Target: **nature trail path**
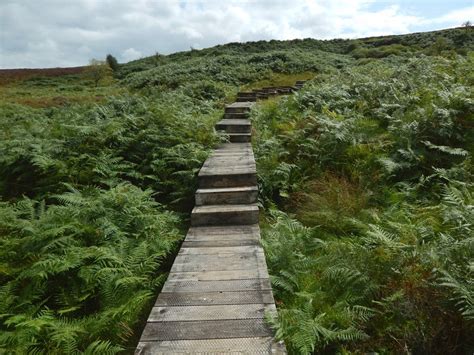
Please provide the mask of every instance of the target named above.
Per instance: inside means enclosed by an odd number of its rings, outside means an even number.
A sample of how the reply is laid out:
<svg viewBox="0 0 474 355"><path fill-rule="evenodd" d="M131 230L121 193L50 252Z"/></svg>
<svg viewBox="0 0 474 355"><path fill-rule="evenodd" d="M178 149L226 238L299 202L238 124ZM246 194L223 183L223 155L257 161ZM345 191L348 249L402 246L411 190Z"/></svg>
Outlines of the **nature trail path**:
<svg viewBox="0 0 474 355"><path fill-rule="evenodd" d="M254 101L274 95L289 92L302 86L304 82L297 82L296 88L289 87L267 88L248 93L239 93L236 103L226 106L223 120L216 124L216 129L226 131L230 142L219 145L208 158L198 174L199 188L196 193L196 205L192 212L190 228L172 267L167 280L150 314L135 354L204 354L287 354L284 345L274 340L273 333L264 319L266 312L276 312L263 249L260 244L259 213L257 202L258 193L255 161L251 144L251 126L248 116Z"/></svg>

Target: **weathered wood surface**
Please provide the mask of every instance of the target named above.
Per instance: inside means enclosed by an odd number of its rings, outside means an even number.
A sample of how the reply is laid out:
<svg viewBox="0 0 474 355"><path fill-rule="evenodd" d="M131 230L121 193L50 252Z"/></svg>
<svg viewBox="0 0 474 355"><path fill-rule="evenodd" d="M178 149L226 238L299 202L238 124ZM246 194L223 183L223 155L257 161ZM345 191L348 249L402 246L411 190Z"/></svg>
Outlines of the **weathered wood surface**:
<svg viewBox="0 0 474 355"><path fill-rule="evenodd" d="M274 301L271 290L239 290L237 291L223 291L201 292L170 292L162 293L156 302L155 306L182 306L191 305L202 306L209 305L258 304L272 304Z"/></svg>
<svg viewBox="0 0 474 355"><path fill-rule="evenodd" d="M139 351L143 350L143 353L164 354L240 354L285 354L283 347L273 343L270 337L253 337L251 338L210 339L200 340L163 341L143 343L139 345Z"/></svg>
<svg viewBox="0 0 474 355"><path fill-rule="evenodd" d="M256 186L244 186L240 187L205 189L198 189L196 192L196 206L199 206L209 204L217 205L224 204L251 204L257 202L258 190Z"/></svg>
<svg viewBox="0 0 474 355"><path fill-rule="evenodd" d="M162 322L148 322L143 332L141 341L185 340L206 339L246 338L253 337L271 336L273 334L263 319L218 319L220 320L206 321L202 320L188 321Z"/></svg>
<svg viewBox="0 0 474 355"><path fill-rule="evenodd" d="M276 311L264 254L260 242L260 231L258 224L256 165L250 141L250 122L247 118L252 102L237 102L226 107L225 118L215 127L234 135L230 142L219 145L206 161L198 174L200 188L196 193L196 206L192 211L191 227L174 262L167 280L151 312L135 353L137 354L286 354L284 345L275 341L271 330L265 320L265 315Z"/></svg>

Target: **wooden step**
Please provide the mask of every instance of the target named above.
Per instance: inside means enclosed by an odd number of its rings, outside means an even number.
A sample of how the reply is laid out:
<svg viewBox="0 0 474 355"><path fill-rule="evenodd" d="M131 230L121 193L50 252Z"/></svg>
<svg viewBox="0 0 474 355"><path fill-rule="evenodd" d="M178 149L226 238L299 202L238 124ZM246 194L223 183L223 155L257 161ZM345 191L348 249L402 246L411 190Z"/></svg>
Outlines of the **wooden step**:
<svg viewBox="0 0 474 355"><path fill-rule="evenodd" d="M257 97L256 96L254 97L238 97L236 98L236 102L255 102L257 101Z"/></svg>
<svg viewBox="0 0 474 355"><path fill-rule="evenodd" d="M258 98L259 99L263 98L262 93L258 91L253 90L252 92L240 92L237 94L237 98L236 101L239 102L246 102L244 101L252 102L256 102Z"/></svg>
<svg viewBox="0 0 474 355"><path fill-rule="evenodd" d="M235 238L252 237L259 237L260 233L260 228L258 224L252 225L229 225L225 226L191 227L188 231L187 236L187 240L204 237L206 238L214 236L218 238L224 238L228 236Z"/></svg>
<svg viewBox="0 0 474 355"><path fill-rule="evenodd" d="M257 204L251 204L245 205L240 204L236 205L216 205L196 206L193 210L191 216L191 226L230 225L241 224L245 225L258 223L259 210Z"/></svg>
<svg viewBox="0 0 474 355"><path fill-rule="evenodd" d="M256 278L251 279L217 280L177 281L168 281L169 285L165 285L162 292L173 293L182 293L199 292L206 293L214 291L217 292L232 292L253 291L266 290L270 291L272 288L268 277L260 279ZM193 271L173 273L181 275L200 273L205 274L221 273L225 272L231 274L248 273L252 270L247 270L210 271L199 271L197 272ZM221 258L220 262L225 264L225 258Z"/></svg>
<svg viewBox="0 0 474 355"><path fill-rule="evenodd" d="M268 87L264 87L260 90L269 91L276 91L278 87L276 86L270 86Z"/></svg>
<svg viewBox="0 0 474 355"><path fill-rule="evenodd" d="M198 174L199 188L226 188L248 186L257 186L256 170L256 166L251 145L250 143L225 143L218 146L218 147L205 162Z"/></svg>
<svg viewBox="0 0 474 355"><path fill-rule="evenodd" d="M256 166L245 166L232 169L226 168L226 167L209 169L205 170L201 169L198 176L199 188L218 188L233 187L252 186L257 184L256 170Z"/></svg>
<svg viewBox="0 0 474 355"><path fill-rule="evenodd" d="M237 98L241 97L242 98L246 98L250 97L252 98L258 96L255 94L257 93L253 91L251 92L238 92L237 94Z"/></svg>
<svg viewBox="0 0 474 355"><path fill-rule="evenodd" d="M278 93L281 94L288 94L293 92L294 90L294 88L293 87L289 88L291 87L278 87L277 90Z"/></svg>
<svg viewBox="0 0 474 355"><path fill-rule="evenodd" d="M248 119L249 117L249 112L245 112L243 113L225 113L223 118L226 119Z"/></svg>
<svg viewBox="0 0 474 355"><path fill-rule="evenodd" d="M265 259L263 251L258 252L209 255L178 255L175 260L171 269L171 273L204 272L240 271L244 270L246 271L260 268L265 266ZM248 284L244 283L230 283L225 281L220 283L213 283L216 289L227 291L236 291L248 289ZM271 289L268 279L263 280L259 285L252 284L251 289ZM173 285L185 292L181 287L188 287L183 283Z"/></svg>
<svg viewBox="0 0 474 355"><path fill-rule="evenodd" d="M275 311L275 305L252 304L248 305L209 305L205 307L195 306L181 306L153 307L149 319L152 322L166 322L189 321L209 321L229 319L263 319L266 311Z"/></svg>
<svg viewBox="0 0 474 355"><path fill-rule="evenodd" d="M251 142L251 133L228 133L229 142L236 143Z"/></svg>
<svg viewBox="0 0 474 355"><path fill-rule="evenodd" d="M211 170L214 168L227 168L231 169L239 167L255 166L255 160L253 155L251 151L246 151L242 152L236 151L227 151L225 150L221 152L215 152L209 156L203 165L202 170Z"/></svg>
<svg viewBox="0 0 474 355"><path fill-rule="evenodd" d="M250 133L251 131L251 122L247 119L224 119L219 121L216 125L216 129L218 130L222 130L228 133Z"/></svg>
<svg viewBox="0 0 474 355"><path fill-rule="evenodd" d="M252 90L255 92L258 99L264 99L268 98L269 94L267 91L260 89L254 89L256 90Z"/></svg>
<svg viewBox="0 0 474 355"><path fill-rule="evenodd" d="M187 236L185 241L190 242L214 242L216 243L220 241L231 240L248 240L255 241L259 240L260 230L258 223L253 225L247 225L209 226L191 227L188 231Z"/></svg>
<svg viewBox="0 0 474 355"><path fill-rule="evenodd" d="M251 106L252 108L253 103L249 102L235 102L235 103L228 105L225 108L225 113L244 113L250 111Z"/></svg>
<svg viewBox="0 0 474 355"><path fill-rule="evenodd" d="M247 338L208 339L190 340L156 341L152 342L140 342L135 355L156 354L194 354L198 348L200 354L270 354L275 355L286 354L285 350L283 345L274 341L271 337L257 337L253 335Z"/></svg>
<svg viewBox="0 0 474 355"><path fill-rule="evenodd" d="M250 304L261 303L265 304L274 303L273 295L272 295L271 290L251 289L243 289L245 290L231 291L217 290L205 292L185 292L162 292L158 298L156 304L158 306L164 306L168 305L173 306L179 306L194 305L198 306L236 304Z"/></svg>
<svg viewBox="0 0 474 355"><path fill-rule="evenodd" d="M235 143L237 144L231 143L224 143L219 145L218 145L214 151L214 152L227 151L241 151L246 150L251 151L253 152L251 143Z"/></svg>
<svg viewBox="0 0 474 355"><path fill-rule="evenodd" d="M189 321L169 322L166 326L161 322L148 322L142 334L141 342L163 341L182 340L213 339L243 338L254 337L261 337L272 336L272 332L266 323L264 319L239 319L237 320L219 320L206 322L200 321Z"/></svg>
<svg viewBox="0 0 474 355"><path fill-rule="evenodd" d="M226 107L224 118L216 125L216 129L225 131L231 142L219 144L206 160L198 174L199 189L195 192L196 204L191 214L191 227L174 261L167 279L150 314L135 353L140 355L151 354L286 354L284 343L275 342L273 331L264 319L265 313L276 311L271 285L260 237L256 165L251 143L251 126L248 118L253 102L237 102ZM240 93L238 100L252 100L263 99L278 91L272 90L249 93Z"/></svg>
<svg viewBox="0 0 474 355"><path fill-rule="evenodd" d="M208 205L233 204L251 204L257 202L258 190L257 186L245 186L243 187L224 188L204 189L198 189L195 196L196 204L197 206Z"/></svg>

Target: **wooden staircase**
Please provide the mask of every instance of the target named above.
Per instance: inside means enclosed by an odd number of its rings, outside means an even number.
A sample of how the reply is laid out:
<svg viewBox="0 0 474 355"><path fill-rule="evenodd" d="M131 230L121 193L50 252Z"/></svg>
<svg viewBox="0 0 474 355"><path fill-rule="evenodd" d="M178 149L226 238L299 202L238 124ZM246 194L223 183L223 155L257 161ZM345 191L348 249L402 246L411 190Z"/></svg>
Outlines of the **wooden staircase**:
<svg viewBox="0 0 474 355"><path fill-rule="evenodd" d="M257 99L266 98L275 94L288 93L290 89L286 88L265 88L260 92L242 93L236 102L226 107L223 119L217 123L216 128L229 134L229 143L220 144L208 158L198 174L199 188L196 193L196 205L191 214L191 227L174 262L167 280L150 314L135 354L287 354L284 344L275 341L271 330L264 320L265 313L276 311L263 250L260 245L259 214L257 203L258 194L255 161L251 144L251 125L248 119L250 108Z"/></svg>

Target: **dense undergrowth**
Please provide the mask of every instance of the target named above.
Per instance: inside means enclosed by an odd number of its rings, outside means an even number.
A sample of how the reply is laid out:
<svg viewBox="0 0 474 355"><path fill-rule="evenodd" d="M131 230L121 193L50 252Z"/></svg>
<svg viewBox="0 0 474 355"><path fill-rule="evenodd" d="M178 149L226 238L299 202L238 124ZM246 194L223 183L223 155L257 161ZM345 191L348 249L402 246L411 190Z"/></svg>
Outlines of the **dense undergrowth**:
<svg viewBox="0 0 474 355"><path fill-rule="evenodd" d="M215 110L212 106L198 105L183 94L176 93L145 97L131 96L112 99L109 103L87 109L77 106L64 109L33 110L17 106L4 106L0 132L0 191L3 201L0 205L0 281L1 347L14 353L39 352L47 353L102 352L107 348L113 350L136 340L136 329L164 280L165 262L173 255L184 232L186 215L195 189L195 175L216 139L212 129L215 119Z"/></svg>
<svg viewBox="0 0 474 355"><path fill-rule="evenodd" d="M256 144L262 199L268 212L265 247L280 309L279 318L272 321L292 353L366 351L386 353L440 351L460 352L469 348L473 314L472 255L472 58L473 32L460 29L432 33L364 39L323 41L309 40L256 42L227 45L164 56L158 55L122 65L114 80L95 87L80 74L57 77L30 77L1 86L0 121L0 352L57 354L133 352L142 326L186 228L196 184L196 172L219 138L213 129L225 102L230 102L239 88L293 84L295 80L315 78L304 90L290 98L266 103L255 110Z"/></svg>
<svg viewBox="0 0 474 355"><path fill-rule="evenodd" d="M280 309L278 316L272 322L292 353L348 352L409 353L427 354L470 353L474 346L474 226L474 194L472 154L474 148L473 53L467 57L455 56L449 58L420 56L412 58L391 57L347 67L337 72L322 73L291 97L262 104L252 113L257 136L255 149L262 197L270 212L268 224L264 230L265 249Z"/></svg>

